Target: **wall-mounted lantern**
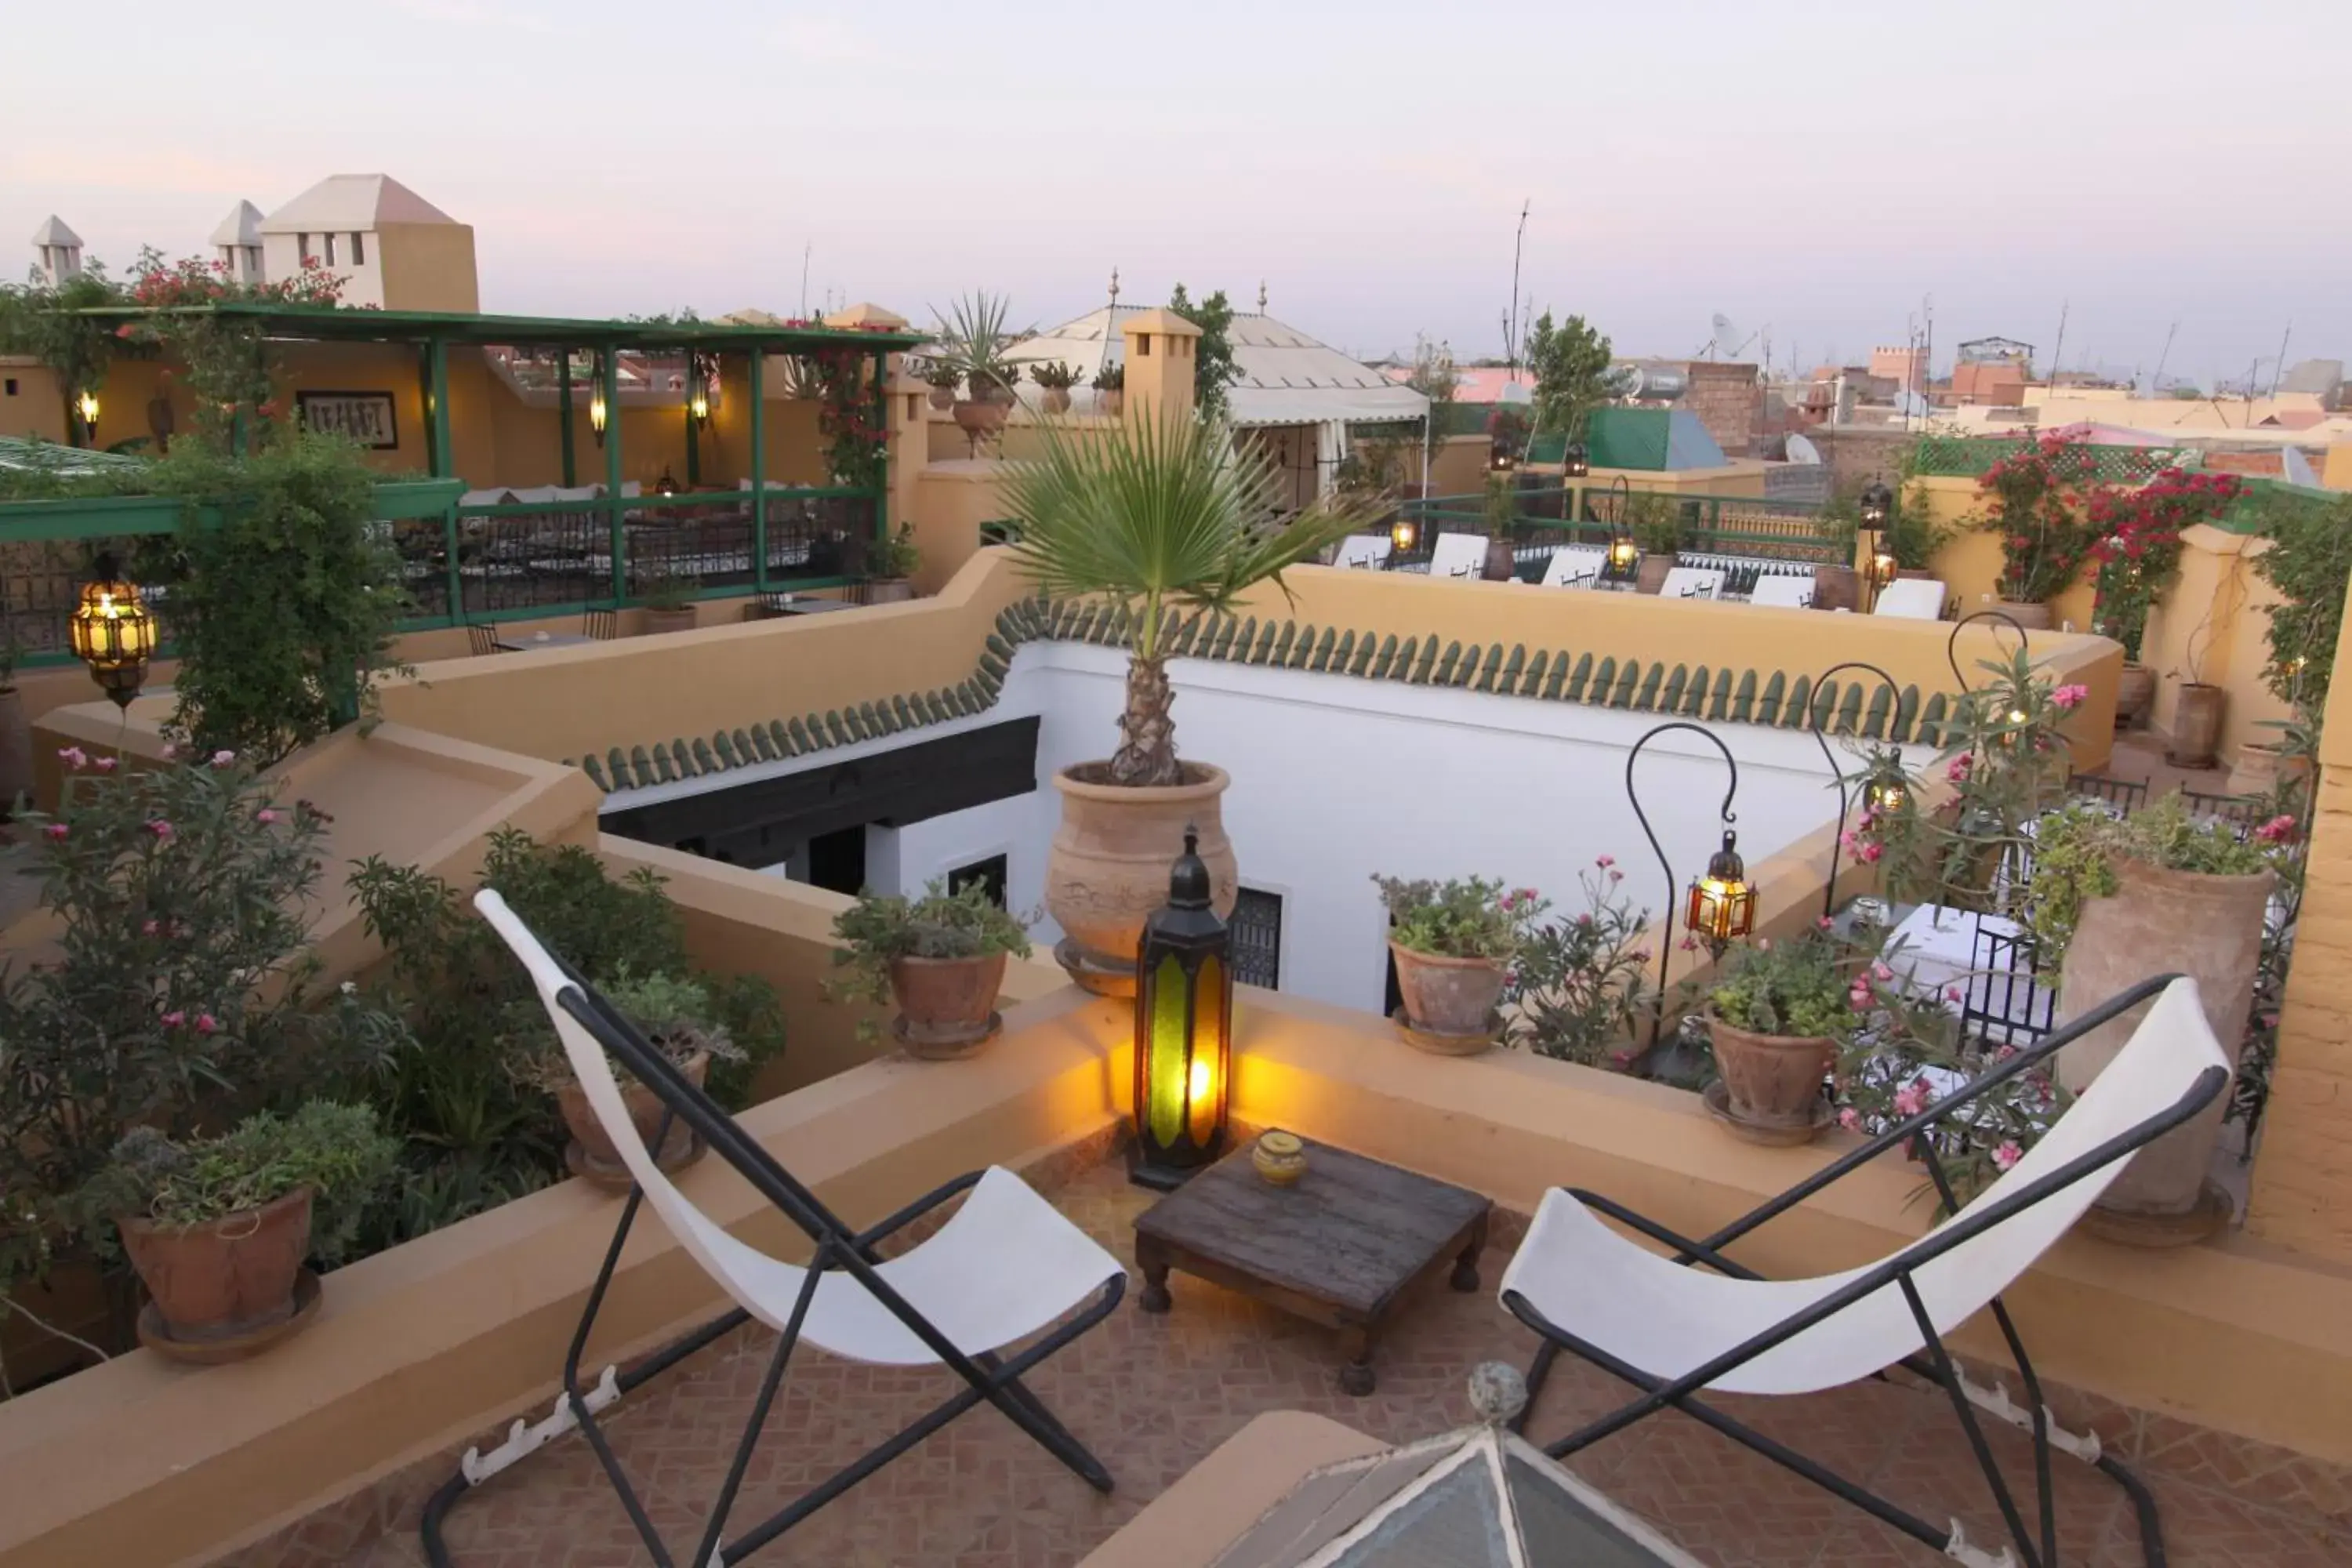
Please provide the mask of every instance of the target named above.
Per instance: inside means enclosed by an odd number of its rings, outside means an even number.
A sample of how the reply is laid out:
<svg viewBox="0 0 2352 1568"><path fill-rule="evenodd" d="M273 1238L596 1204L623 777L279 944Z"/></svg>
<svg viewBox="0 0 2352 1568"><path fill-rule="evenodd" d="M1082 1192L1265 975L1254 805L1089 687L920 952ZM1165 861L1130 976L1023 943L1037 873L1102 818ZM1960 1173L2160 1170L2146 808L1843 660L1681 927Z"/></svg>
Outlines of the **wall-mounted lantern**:
<svg viewBox="0 0 2352 1568"><path fill-rule="evenodd" d="M589 405L589 417L595 444L600 448L604 446L607 426L608 410L604 393L600 389L592 394Z"/></svg>
<svg viewBox="0 0 2352 1568"><path fill-rule="evenodd" d="M1589 477L1591 469L1589 449L1582 441L1571 440L1566 446L1563 452L1563 474L1566 479L1576 479Z"/></svg>
<svg viewBox="0 0 2352 1568"><path fill-rule="evenodd" d="M1418 520L1401 510L1390 528L1393 553L1398 556L1411 556L1417 545L1419 531Z"/></svg>
<svg viewBox="0 0 2352 1568"><path fill-rule="evenodd" d="M100 401L94 391L85 388L79 394L76 401L76 411L84 428L85 439L94 446L96 442L100 408Z"/></svg>

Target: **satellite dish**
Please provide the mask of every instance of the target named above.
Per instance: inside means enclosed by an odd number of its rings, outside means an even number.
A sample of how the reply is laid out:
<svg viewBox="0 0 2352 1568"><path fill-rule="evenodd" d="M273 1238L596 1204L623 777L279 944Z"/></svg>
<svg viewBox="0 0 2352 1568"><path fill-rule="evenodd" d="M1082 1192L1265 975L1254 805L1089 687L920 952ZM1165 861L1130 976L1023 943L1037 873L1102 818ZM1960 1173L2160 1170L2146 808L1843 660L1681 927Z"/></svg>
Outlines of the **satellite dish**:
<svg viewBox="0 0 2352 1568"><path fill-rule="evenodd" d="M1791 434L1786 439L1786 459L1792 464L1819 465L1822 460L1818 449L1804 435Z"/></svg>
<svg viewBox="0 0 2352 1568"><path fill-rule="evenodd" d="M2305 455L2295 447L2288 447L2282 449L2284 477L2287 483L2305 488L2319 489L2318 479Z"/></svg>
<svg viewBox="0 0 2352 1568"><path fill-rule="evenodd" d="M1721 312L1712 314L1710 325L1712 334L1709 344L1709 358L1719 353L1728 353L1738 341L1735 328L1729 318Z"/></svg>

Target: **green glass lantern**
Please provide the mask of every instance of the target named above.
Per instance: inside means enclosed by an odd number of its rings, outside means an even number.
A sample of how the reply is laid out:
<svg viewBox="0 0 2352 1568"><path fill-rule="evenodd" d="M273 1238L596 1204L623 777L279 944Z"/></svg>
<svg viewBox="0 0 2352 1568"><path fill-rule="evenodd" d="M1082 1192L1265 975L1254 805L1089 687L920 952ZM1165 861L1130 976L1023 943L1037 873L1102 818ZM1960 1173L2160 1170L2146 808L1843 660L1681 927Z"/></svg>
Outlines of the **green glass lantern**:
<svg viewBox="0 0 2352 1568"><path fill-rule="evenodd" d="M1197 833L1188 825L1182 854L1172 866L1168 903L1147 919L1138 949L1131 1176L1138 1184L1170 1190L1224 1152L1229 1105L1233 983L1228 927L1213 909L1210 871L1197 854Z"/></svg>
<svg viewBox="0 0 2352 1568"><path fill-rule="evenodd" d="M1588 447L1581 441L1570 441L1563 450L1563 477L1570 479L1588 478L1590 474L1590 455Z"/></svg>

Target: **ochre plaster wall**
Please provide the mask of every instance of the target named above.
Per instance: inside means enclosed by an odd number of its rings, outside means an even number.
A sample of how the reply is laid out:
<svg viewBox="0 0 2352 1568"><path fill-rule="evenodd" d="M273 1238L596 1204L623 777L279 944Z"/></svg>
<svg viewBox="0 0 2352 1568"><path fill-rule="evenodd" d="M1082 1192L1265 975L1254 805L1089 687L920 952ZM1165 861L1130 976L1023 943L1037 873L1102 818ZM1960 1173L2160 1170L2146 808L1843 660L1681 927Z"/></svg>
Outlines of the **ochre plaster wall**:
<svg viewBox="0 0 2352 1568"><path fill-rule="evenodd" d="M2282 602L2279 594L2255 571L2254 563L2269 546L2268 541L2200 525L2184 531L2180 574L2174 586L2152 611L2142 650L2142 661L2157 672L2159 683L2151 725L2160 731L2171 731L2181 684L2193 679L2221 687L2226 692L2221 743L2225 763L2235 749L2250 741L2277 741L2277 731L2263 728L2264 721L2285 719L2292 710L2271 691L2267 682L2269 608Z"/></svg>
<svg viewBox="0 0 2352 1568"><path fill-rule="evenodd" d="M1936 477L1909 480L1906 487L1906 505L1923 498L1932 521L1957 530L1937 551L1932 562L1933 574L1946 584L1950 603L1960 616L2000 607L1999 581L2004 565L2000 540L1996 534L1976 525L1988 512L1973 479ZM2063 626L2071 622L2076 631L2088 632L2095 611L2095 595L2090 574L2086 573L2052 603L2053 626Z"/></svg>
<svg viewBox="0 0 2352 1568"><path fill-rule="evenodd" d="M46 364L27 356L0 355L0 436L36 438L62 443L68 439L66 406L55 376ZM15 393L5 393L5 383L14 382ZM101 412L101 432L106 426Z"/></svg>

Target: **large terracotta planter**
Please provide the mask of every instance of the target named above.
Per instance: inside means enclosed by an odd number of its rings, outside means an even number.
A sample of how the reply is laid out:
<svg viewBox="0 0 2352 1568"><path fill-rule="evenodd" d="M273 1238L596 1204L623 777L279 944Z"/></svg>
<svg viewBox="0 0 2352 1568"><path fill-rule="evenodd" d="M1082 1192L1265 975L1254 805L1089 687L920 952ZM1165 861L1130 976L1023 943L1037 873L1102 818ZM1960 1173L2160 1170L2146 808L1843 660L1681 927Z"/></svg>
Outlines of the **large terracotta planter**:
<svg viewBox="0 0 2352 1568"><path fill-rule="evenodd" d="M1048 856L1045 904L1066 935L1055 956L1081 986L1099 995L1131 996L1135 987L1134 961L1146 917L1167 901L1171 866L1182 852L1187 825L1198 832L1197 852L1211 871L1213 905L1221 916L1230 916L1238 892L1237 862L1222 824L1221 801L1231 779L1223 770L1204 764L1182 763L1183 784L1171 786L1123 787L1108 783L1108 764L1097 762L1063 769L1054 779L1064 806Z"/></svg>
<svg viewBox="0 0 2352 1568"><path fill-rule="evenodd" d="M2229 793L2238 795L2266 795L2277 789L2283 782L2305 784L2311 776L2312 763L2309 756L2286 757L2279 743L2250 742L2241 744L2228 783Z"/></svg>
<svg viewBox="0 0 2352 1568"><path fill-rule="evenodd" d="M1097 409L1101 416L1115 418L1122 416L1124 399L1123 389L1104 389L1097 392Z"/></svg>
<svg viewBox="0 0 2352 1568"><path fill-rule="evenodd" d="M11 814L19 796L30 791L34 783L30 729L18 689L0 686L0 817Z"/></svg>
<svg viewBox="0 0 2352 1568"><path fill-rule="evenodd" d="M2245 1034L2260 955L2265 910L2274 879L2269 871L2228 877L2169 870L2124 859L2116 863L2117 893L2086 902L2064 956L2056 1027L2150 975L2170 972L2195 978L2207 1019L2234 1073ZM2228 1097L2225 1092L2199 1117L2139 1152L2098 1203L2093 1228L2117 1239L2168 1246L2200 1239L2227 1219L2228 1203L2207 1185ZM2101 1026L2059 1053L2060 1082L2078 1092L2095 1079L2126 1042L2151 1002Z"/></svg>
<svg viewBox="0 0 2352 1568"><path fill-rule="evenodd" d="M1508 538L1496 538L1489 540L1482 564L1481 580L1492 582L1507 582L1515 576L1517 568L1516 553Z"/></svg>
<svg viewBox="0 0 2352 1568"><path fill-rule="evenodd" d="M1040 404L1044 412L1050 416L1057 416L1068 413L1072 404L1072 395L1068 388L1048 387L1042 390Z"/></svg>
<svg viewBox="0 0 2352 1568"><path fill-rule="evenodd" d="M908 956L890 961L889 971L894 998L900 1012L892 1027L897 1038L915 1056L928 1059L950 1059L971 1054L994 1036L1002 1023L994 1009L1006 965L1006 955L1002 952L971 957L939 959Z"/></svg>
<svg viewBox="0 0 2352 1568"><path fill-rule="evenodd" d="M911 579L901 578L875 579L867 584L868 593L867 603L873 605L906 602L916 596Z"/></svg>
<svg viewBox="0 0 2352 1568"><path fill-rule="evenodd" d="M698 623L698 612L691 605L676 608L647 608L644 610L644 635L660 635L694 629Z"/></svg>
<svg viewBox="0 0 2352 1568"><path fill-rule="evenodd" d="M582 1174L626 1182L626 1169L619 1152L576 1082L567 1081L557 1090L558 1106L578 1151L569 1163ZM620 1078L624 1100L640 1141L652 1151L666 1109L654 1092L631 1078ZM672 1170L698 1157L702 1147L683 1123L673 1123L667 1146L656 1152L658 1164ZM698 1053L680 1067L686 1078L698 1089L705 1083L709 1059L708 1053Z"/></svg>
<svg viewBox="0 0 2352 1568"><path fill-rule="evenodd" d="M1639 559L1636 578L1636 593L1656 596L1661 592L1666 577L1677 563L1676 554L1669 552L1644 552Z"/></svg>
<svg viewBox="0 0 2352 1568"><path fill-rule="evenodd" d="M2225 690L2220 686L2190 682L2179 688L2170 742L2166 749L2166 760L2177 767L2207 768L2216 765L2225 705Z"/></svg>
<svg viewBox="0 0 2352 1568"><path fill-rule="evenodd" d="M1435 1037L1439 1041L1462 1042L1469 1052L1483 1049L1492 1040L1494 1017L1508 978L1504 964L1493 959L1448 957L1418 952L1391 942L1390 947L1403 1003L1407 1039L1424 1048L1434 1048L1424 1037ZM1467 1054L1447 1049L1444 1054Z"/></svg>
<svg viewBox="0 0 2352 1568"><path fill-rule="evenodd" d="M1733 1026L1709 1011L1708 1026L1717 1072L1725 1087L1731 1119L1759 1130L1808 1133L1819 1124L1823 1085L1836 1059L1836 1042L1828 1038L1766 1035Z"/></svg>
<svg viewBox="0 0 2352 1568"><path fill-rule="evenodd" d="M286 1322L294 1316L297 1278L309 1249L312 1208L310 1190L306 1187L264 1205L184 1228L163 1226L144 1217L121 1216L117 1222L125 1251L149 1293L172 1341L190 1344L214 1343L242 1338Z"/></svg>
<svg viewBox="0 0 2352 1568"><path fill-rule="evenodd" d="M934 409L943 411L951 410L957 400L957 392L954 386L931 385L927 395L929 405Z"/></svg>
<svg viewBox="0 0 2352 1568"><path fill-rule="evenodd" d="M2118 731L2131 727L2143 719L2152 706L2157 689L2157 679L2153 668L2126 659L2119 672L2116 707L2116 727Z"/></svg>
<svg viewBox="0 0 2352 1568"><path fill-rule="evenodd" d="M2027 631L2049 629L2055 624L2051 605L2040 603L2000 599L1996 608Z"/></svg>
<svg viewBox="0 0 2352 1568"><path fill-rule="evenodd" d="M1860 608L1860 574L1851 566L1818 565L1814 568L1812 608L1819 611L1856 610Z"/></svg>

